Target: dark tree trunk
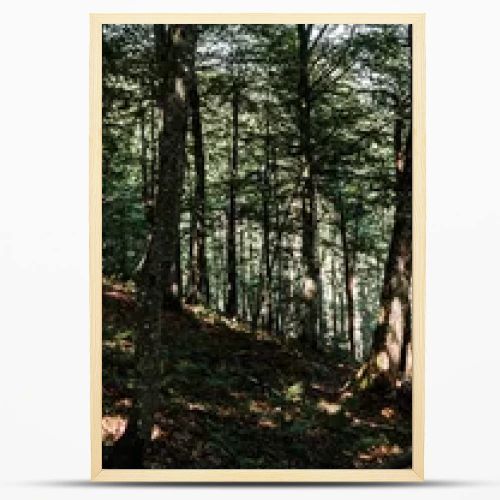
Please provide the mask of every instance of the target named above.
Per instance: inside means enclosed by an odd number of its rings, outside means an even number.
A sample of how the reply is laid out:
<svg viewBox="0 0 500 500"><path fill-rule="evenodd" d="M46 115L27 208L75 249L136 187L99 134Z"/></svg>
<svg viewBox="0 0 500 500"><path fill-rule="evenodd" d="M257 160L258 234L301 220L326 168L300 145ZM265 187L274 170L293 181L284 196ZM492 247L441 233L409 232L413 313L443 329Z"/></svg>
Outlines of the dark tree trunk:
<svg viewBox="0 0 500 500"><path fill-rule="evenodd" d="M266 134L265 143L265 164L263 170L263 189L262 193L263 213L263 257L265 273L264 278L265 281L264 286L265 322L265 328L269 331L273 330L272 286L272 275L270 249L270 210L269 206L270 190L270 134L269 111L267 110Z"/></svg>
<svg viewBox="0 0 500 500"><path fill-rule="evenodd" d="M276 243L277 261L277 293L276 302L275 325L275 331L277 336L281 338L283 337L283 267L283 247L284 245L282 232L277 231L276 238L277 238ZM279 227L280 223L279 218L279 205L276 201L275 205L275 217L276 227ZM276 199L276 180L274 184L275 198ZM274 169L276 166L276 158L275 157L273 163Z"/></svg>
<svg viewBox="0 0 500 500"><path fill-rule="evenodd" d="M150 190L148 194L150 210L148 216L151 222L155 203L157 182L157 166L158 146L158 142L155 134L156 126L156 115L155 110L156 104L154 99L151 107L150 126L151 161L150 170ZM154 79L152 85L152 94L154 95L155 92Z"/></svg>
<svg viewBox="0 0 500 500"><path fill-rule="evenodd" d="M401 116L401 110L397 109L394 130L394 149L396 173L396 207L393 231L385 270L380 302L379 317L377 327L374 334L372 350L372 358L377 371L387 374L391 380L403 374L411 377L411 301L412 265L412 120L410 119L403 160L402 141L402 132L403 124ZM408 26L408 42L410 49L410 65L412 60L412 25ZM410 86L410 103L411 101L411 84Z"/></svg>
<svg viewBox="0 0 500 500"><path fill-rule="evenodd" d="M395 376L404 369L408 369L407 359L403 361L411 342L411 319L410 302L412 271L412 138L410 129L407 141L404 162L401 163L401 168L397 170L397 183L395 220L388 258L386 263L380 303L379 318L374 337L373 352L378 369Z"/></svg>
<svg viewBox="0 0 500 500"><path fill-rule="evenodd" d="M141 163L142 185L142 199L144 207L146 219L149 220L149 192L150 188L149 183L148 167L147 156L147 147L145 127L146 115L146 111L143 107L140 112L140 123L141 145Z"/></svg>
<svg viewBox="0 0 500 500"><path fill-rule="evenodd" d="M205 161L204 154L202 124L200 112L200 103L194 53L189 68L190 75L189 96L189 101L191 112L192 130L194 146L195 180L195 188L192 219L192 251L190 284L191 288L188 295L188 300L193 303L201 303L208 304L209 290L206 255L205 198Z"/></svg>
<svg viewBox="0 0 500 500"><path fill-rule="evenodd" d="M336 277L335 256L333 252L331 263L331 295L333 302L332 306L333 312L333 335L336 341L337 339L337 294ZM335 234L332 229L332 245L336 244L335 243Z"/></svg>
<svg viewBox="0 0 500 500"><path fill-rule="evenodd" d="M247 273L245 257L245 248L246 232L243 224L241 224L239 234L239 254L240 276L240 296L241 300L240 304L242 317L245 321L247 318L248 301L247 292Z"/></svg>
<svg viewBox="0 0 500 500"><path fill-rule="evenodd" d="M185 141L187 110L185 99L185 76L182 62L188 57L192 25L170 25L167 32L164 25L155 25L154 29L160 76L162 83L163 130L161 137L157 204L153 221L152 234L149 250L138 284L139 323L136 344L136 386L135 403L130 422L130 430L134 429L133 437L129 431L129 439L137 441L136 451L142 463L144 451L150 439L154 415L160 396L159 385L162 379L162 367L160 355L161 336L167 326L161 319L165 271L170 269L175 259L178 233L176 229L182 189L182 174L185 158Z"/></svg>
<svg viewBox="0 0 500 500"><path fill-rule="evenodd" d="M354 263L351 258L351 251L349 247L347 235L347 230L344 207L340 198L339 197L340 211L340 225L342 245L343 250L344 270L347 310L347 331L350 351L353 359L355 355L354 328L354 312L355 308L354 303Z"/></svg>
<svg viewBox="0 0 500 500"><path fill-rule="evenodd" d="M181 252L180 209L184 178L187 160L186 143L187 119L188 106L189 72L186 71L194 54L194 25L171 25L179 27L179 31L171 36L179 38L178 43L182 53L174 53L172 59L168 61L167 86L163 95L173 94L171 100L178 103L182 102L182 117L179 109L172 113L172 107L163 103L163 132L160 147L160 170L162 162L168 165L175 162L178 167L165 181L172 184L172 189L179 190L179 196L175 198L177 206L171 211L172 218L168 223L172 230L171 238L173 247L173 257L167 260L162 268L163 308L167 310L180 310L182 293ZM176 130L175 139L171 139L168 134L168 130ZM171 26L167 32L171 33Z"/></svg>
<svg viewBox="0 0 500 500"><path fill-rule="evenodd" d="M232 111L232 152L230 168L229 193L228 222L227 245L227 277L228 281L227 288L226 314L230 317L235 317L238 312L238 307L236 257L236 179L238 167L238 146L239 132L238 128L239 112L239 94L238 81L233 82Z"/></svg>
<svg viewBox="0 0 500 500"><path fill-rule="evenodd" d="M345 308L344 295L341 291L340 298L340 334L343 336L345 332Z"/></svg>
<svg viewBox="0 0 500 500"><path fill-rule="evenodd" d="M298 25L299 53L299 82L298 89L299 103L298 116L300 139L300 160L303 166L303 176L302 217L303 233L302 254L305 268L303 290L303 299L305 308L302 329L299 339L313 348L317 348L317 325L319 282L319 272L316 254L316 231L317 221L316 192L316 179L314 166L312 161L311 140L311 92L309 78L309 43L312 25Z"/></svg>
<svg viewBox="0 0 500 500"><path fill-rule="evenodd" d="M333 301L334 299L333 306L333 335L336 340L338 332L337 327L337 296L335 295Z"/></svg>

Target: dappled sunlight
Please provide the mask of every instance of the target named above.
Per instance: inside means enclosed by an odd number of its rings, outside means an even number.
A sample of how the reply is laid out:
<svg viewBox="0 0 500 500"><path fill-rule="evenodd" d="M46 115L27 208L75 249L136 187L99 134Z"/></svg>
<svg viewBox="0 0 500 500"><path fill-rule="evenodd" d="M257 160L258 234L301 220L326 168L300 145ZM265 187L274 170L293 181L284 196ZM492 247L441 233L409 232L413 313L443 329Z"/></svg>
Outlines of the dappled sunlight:
<svg viewBox="0 0 500 500"><path fill-rule="evenodd" d="M187 403L187 408L189 411L206 412L207 410L207 406L202 403Z"/></svg>
<svg viewBox="0 0 500 500"><path fill-rule="evenodd" d="M378 464L382 464L388 457L392 457L400 455L404 452L398 445L393 445L381 444L383 445L373 446L368 449L368 450L358 453L357 458L361 463Z"/></svg>
<svg viewBox="0 0 500 500"><path fill-rule="evenodd" d="M130 340L122 339L118 339L114 340L103 340L103 347L105 348L116 349L122 352L127 353L134 353L134 348L133 344Z"/></svg>
<svg viewBox="0 0 500 500"><path fill-rule="evenodd" d="M115 402L114 405L117 408L132 408L132 399L130 398L122 398L124 399L120 399Z"/></svg>
<svg viewBox="0 0 500 500"><path fill-rule="evenodd" d="M268 402L264 401L258 401L252 400L249 405L249 411L252 413L262 414L263 413L268 413L272 411L273 409L269 404Z"/></svg>
<svg viewBox="0 0 500 500"><path fill-rule="evenodd" d="M105 444L109 445L115 442L122 437L125 432L127 425L128 419L121 415L107 415L102 418L102 440Z"/></svg>
<svg viewBox="0 0 500 500"><path fill-rule="evenodd" d="M383 417L390 420L391 419L395 416L395 412L393 408L389 407L384 407L380 412Z"/></svg>
<svg viewBox="0 0 500 500"><path fill-rule="evenodd" d="M269 24L105 24L102 30L101 177L102 205L102 366L103 462L106 468L252 469L363 468L407 463L412 440L411 333L412 239L412 39L412 24L361 24L357 25Z"/></svg>
<svg viewBox="0 0 500 500"><path fill-rule="evenodd" d="M268 429L276 429L278 426L274 421L267 417L261 417L258 422L258 426L261 428Z"/></svg>
<svg viewBox="0 0 500 500"><path fill-rule="evenodd" d="M330 415L334 415L340 412L342 408L340 404L329 402L325 400L321 399L317 404L317 408L322 411Z"/></svg>
<svg viewBox="0 0 500 500"><path fill-rule="evenodd" d="M303 353L291 346L287 348L275 341L257 339L246 331L239 330L233 321L223 322L215 314L208 316L202 307L185 307L181 314L168 313L168 348L166 361L168 369L162 387L161 404L151 431L152 453L148 460L151 467L313 467L334 464L338 467L361 467L378 465L398 454L397 449L407 450L411 443L411 433L401 427L403 423L400 411L391 400L377 399L360 400L347 382L354 376L358 368L345 362L334 362L327 356L317 353ZM104 407L110 409L103 421L103 442L108 449L122 437L127 426L127 414L134 406L129 368L134 349L132 337L127 331L117 328L103 345L106 360L103 375Z"/></svg>
<svg viewBox="0 0 500 500"><path fill-rule="evenodd" d="M154 424L151 431L151 440L153 441L161 439L166 437L167 435L160 427L159 425L155 424Z"/></svg>

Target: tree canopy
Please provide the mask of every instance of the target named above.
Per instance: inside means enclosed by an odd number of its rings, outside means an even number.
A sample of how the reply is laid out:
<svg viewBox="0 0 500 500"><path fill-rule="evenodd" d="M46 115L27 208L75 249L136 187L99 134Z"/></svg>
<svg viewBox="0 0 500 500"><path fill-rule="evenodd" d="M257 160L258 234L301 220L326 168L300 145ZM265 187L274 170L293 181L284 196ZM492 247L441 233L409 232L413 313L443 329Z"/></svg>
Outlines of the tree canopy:
<svg viewBox="0 0 500 500"><path fill-rule="evenodd" d="M103 220L104 332L109 350L121 345L130 365L127 380L128 430L137 446L133 466L278 467L357 467L393 465L411 449L411 410L405 406L408 396L385 405L388 422L372 421L380 433L360 431L347 445L353 421L373 418L361 402L356 408L342 405L357 390L370 391L374 387L411 388L411 174L412 32L407 25L104 25L103 30ZM203 429L210 437L195 455L174 458L168 444L163 456L150 442L151 432L168 432L170 413L200 397L182 381L190 373L209 391L217 391L217 379L229 393L248 390L254 404L275 405L259 412L258 428L281 429L272 437L277 454L246 455L240 441L221 435L221 427L205 418L216 397L198 407ZM319 450L317 460L306 449L315 431L340 438L341 446ZM225 351L217 361L205 349L216 349L217 328L243 336L219 342ZM308 436L299 450L284 449L281 437ZM113 385L117 367L105 358L105 384ZM321 409L329 417L316 423L311 408ZM275 375L257 366L258 351ZM256 347L258 339L274 347ZM112 302L119 296L125 304Z"/></svg>

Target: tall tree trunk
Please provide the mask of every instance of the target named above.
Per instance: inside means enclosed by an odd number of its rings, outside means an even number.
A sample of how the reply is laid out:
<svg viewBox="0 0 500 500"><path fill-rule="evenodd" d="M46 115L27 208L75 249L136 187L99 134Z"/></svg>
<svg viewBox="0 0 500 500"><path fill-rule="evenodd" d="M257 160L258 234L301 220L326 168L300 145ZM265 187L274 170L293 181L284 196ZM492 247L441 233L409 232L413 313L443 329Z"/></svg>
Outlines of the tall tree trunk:
<svg viewBox="0 0 500 500"><path fill-rule="evenodd" d="M353 359L355 355L354 322L355 318L354 293L354 263L352 258L351 251L348 241L347 234L346 216L344 207L340 197L339 196L340 212L340 227L342 246L343 250L344 270L347 310L347 329L349 348Z"/></svg>
<svg viewBox="0 0 500 500"><path fill-rule="evenodd" d="M333 295L333 305L332 303L333 311L333 336L336 340L337 338L338 333L337 324L337 294Z"/></svg>
<svg viewBox="0 0 500 500"><path fill-rule="evenodd" d="M239 254L240 276L240 296L241 300L240 304L241 310L241 314L244 321L248 320L247 319L248 302L247 291L247 270L245 254L246 229L244 224L240 222L239 239Z"/></svg>
<svg viewBox="0 0 500 500"><path fill-rule="evenodd" d="M264 274L264 293L265 315L265 328L269 331L273 330L272 292L272 273L270 255L270 210L269 206L270 190L270 134L269 111L267 109L265 148L265 164L263 170L263 190L262 194L263 212L263 257L265 273Z"/></svg>
<svg viewBox="0 0 500 500"><path fill-rule="evenodd" d="M239 132L238 128L239 112L239 91L238 82L235 80L233 84L232 109L232 151L230 169L229 192L228 223L227 246L227 275L228 281L226 309L226 314L230 317L236 316L238 312L237 289L236 250L236 179L238 167L238 146Z"/></svg>
<svg viewBox="0 0 500 500"><path fill-rule="evenodd" d="M411 338L411 318L410 303L412 272L412 136L410 128L407 139L404 162L396 163L397 171L396 204L395 219L388 257L385 268L384 278L380 301L378 324L374 336L372 353L375 359L378 369L383 372L387 372L392 376L397 376L399 372L406 368L407 362L403 357L407 353Z"/></svg>
<svg viewBox="0 0 500 500"><path fill-rule="evenodd" d="M331 289L330 287L331 300L333 331L333 336L337 341L337 294L336 271L336 264L335 253L334 249L332 248L331 255L331 282L330 280ZM335 244L335 233L332 226L331 231L331 243L333 247Z"/></svg>
<svg viewBox="0 0 500 500"><path fill-rule="evenodd" d="M344 294L341 290L340 297L340 305L339 303L340 309L340 333L343 338L345 331L345 309Z"/></svg>
<svg viewBox="0 0 500 500"><path fill-rule="evenodd" d="M157 153L158 149L157 139L155 133L156 121L155 113L156 101L154 98L153 100L150 113L150 136L149 140L150 146L150 153L151 157L149 165L149 174L147 171L147 175L149 179L149 184L147 187L147 192L145 193L146 205L146 219L151 227L153 223L153 216L155 208L155 200L158 177L157 172ZM151 91L154 96L155 88L153 83Z"/></svg>
<svg viewBox="0 0 500 500"><path fill-rule="evenodd" d="M150 190L148 194L150 210L148 216L152 222L152 212L154 211L156 192L157 180L157 166L158 146L158 142L155 134L156 126L156 106L157 100L153 98L151 107L150 126L151 163L150 166ZM153 78L151 85L151 90L153 97L155 97L156 89Z"/></svg>
<svg viewBox="0 0 500 500"><path fill-rule="evenodd" d="M303 165L303 176L302 221L303 228L302 255L304 266L303 300L305 309L302 328L299 339L313 348L317 348L317 318L319 269L317 264L316 249L316 231L317 221L316 192L316 179L314 166L312 161L311 140L311 93L309 77L309 43L312 25L298 25L299 53L299 82L298 89L299 103L298 116L300 139L300 159Z"/></svg>
<svg viewBox="0 0 500 500"><path fill-rule="evenodd" d="M167 32L164 25L155 25L154 30L162 86L163 128L160 147L159 181L157 203L153 223L151 244L138 285L139 320L136 351L136 398L131 428L136 428L142 462L144 449L150 440L154 413L157 407L160 394L159 388L162 378L162 367L159 353L163 331L166 326L161 317L165 271L170 269L175 259L178 215L182 188L181 181L185 158L185 140L187 113L185 94L185 83L184 62L189 56L192 25L170 25Z"/></svg>
<svg viewBox="0 0 500 500"><path fill-rule="evenodd" d="M141 164L142 186L142 198L146 219L148 219L149 205L149 192L150 188L149 183L147 155L147 147L145 127L146 113L146 109L143 107L140 112L140 123L141 145Z"/></svg>
<svg viewBox="0 0 500 500"><path fill-rule="evenodd" d="M402 374L411 376L411 294L412 270L412 120L410 120L405 148L404 161L402 151L402 132L403 126L401 109L396 109L396 118L394 128L394 150L396 173L396 205L393 231L385 270L380 302L378 323L374 335L372 350L372 359L377 371L387 374L392 381ZM408 25L408 42L410 49L410 69L412 62L412 26ZM410 84L410 102L412 102Z"/></svg>
<svg viewBox="0 0 500 500"><path fill-rule="evenodd" d="M171 224L173 229L172 238L174 245L174 252L173 257L162 269L163 293L163 308L169 310L180 310L182 293L181 250L180 211L182 192L187 161L186 140L189 84L189 67L195 51L194 25L184 25L188 27L180 27L178 35L182 49L182 54L175 54L169 65L174 68L169 72L175 76L168 77L172 80L171 91L178 101L182 101L182 116L173 113L170 107L163 107L163 140L160 146L160 162L166 162L177 161L178 167L175 176L167 179L179 190L179 195ZM179 142L175 144L173 150L166 145L169 138L165 133L171 127L183 132L178 134ZM166 93L170 93L168 87ZM172 124L173 120L177 121Z"/></svg>
<svg viewBox="0 0 500 500"><path fill-rule="evenodd" d="M190 77L189 94L189 102L191 111L192 131L194 142L195 184L194 202L192 224L192 252L190 284L191 288L187 298L193 303L208 303L209 289L206 255L205 196L205 161L204 154L202 124L200 112L200 101L198 87L198 82L195 65L195 57L193 57L189 68Z"/></svg>

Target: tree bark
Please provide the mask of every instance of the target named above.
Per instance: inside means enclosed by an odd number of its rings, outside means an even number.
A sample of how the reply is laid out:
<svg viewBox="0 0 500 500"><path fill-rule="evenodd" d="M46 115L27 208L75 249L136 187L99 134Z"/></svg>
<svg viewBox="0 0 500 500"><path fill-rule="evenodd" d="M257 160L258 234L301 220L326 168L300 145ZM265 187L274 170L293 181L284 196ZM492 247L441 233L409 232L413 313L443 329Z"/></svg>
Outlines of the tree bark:
<svg viewBox="0 0 500 500"><path fill-rule="evenodd" d="M316 202L316 176L312 159L311 142L311 92L309 78L309 54L308 45L313 25L298 25L299 53L299 79L298 92L299 102L298 117L300 140L300 159L304 166L303 173L302 220L303 229L302 254L304 265L303 301L305 306L302 328L298 339L313 348L317 348L317 324L319 281L319 271L317 263L316 248L317 211Z"/></svg>
<svg viewBox="0 0 500 500"><path fill-rule="evenodd" d="M347 330L350 353L353 358L355 357L354 321L355 310L354 299L354 263L351 258L351 251L348 242L345 209L339 196L340 212L340 225L342 245L343 250L344 270L347 310Z"/></svg>
<svg viewBox="0 0 500 500"><path fill-rule="evenodd" d="M178 219L182 187L182 171L185 159L185 140L187 113L185 93L186 79L184 64L190 50L192 25L170 25L167 32L164 25L155 25L154 30L162 86L163 128L160 145L159 180L156 210L154 216L150 248L138 284L139 323L136 345L136 398L133 417L142 454L151 437L154 415L160 396L159 385L161 381L162 367L159 348L166 324L162 321L162 307L164 287L164 276L171 267L175 259L178 233L176 223Z"/></svg>
<svg viewBox="0 0 500 500"><path fill-rule="evenodd" d="M378 323L374 335L371 356L377 371L388 375L389 379L393 380L402 375L411 376L411 294L412 272L412 120L410 119L403 161L402 142L402 124L401 110L396 108L396 118L394 128L394 150L396 174L396 205L393 231L385 270L380 302ZM410 49L410 63L412 58L412 28L409 24L408 31L408 42ZM410 103L411 101L411 84L410 86Z"/></svg>
<svg viewBox="0 0 500 500"><path fill-rule="evenodd" d="M378 369L396 375L407 363L402 361L403 346L407 346L411 342L410 307L410 293L412 274L412 193L411 189L412 175L412 140L410 131L408 136L404 164L402 170L397 172L397 198L394 227L388 257L385 268L384 279L380 301L379 316L378 322L374 337L372 352L376 359Z"/></svg>
<svg viewBox="0 0 500 500"><path fill-rule="evenodd" d="M227 289L227 293L226 314L230 317L234 317L238 314L236 255L236 181L238 166L238 138L239 131L238 127L239 113L239 91L238 82L235 80L233 84L232 109L232 154L230 168L229 193L228 222L227 247L227 276L228 280Z"/></svg>
<svg viewBox="0 0 500 500"><path fill-rule="evenodd" d="M194 146L195 180L195 187L192 226L192 252L190 284L191 288L187 299L192 303L201 303L208 304L209 290L206 255L205 198L205 159L204 154L202 124L200 112L200 101L198 87L198 82L195 65L194 53L190 61L189 74L190 79L189 86L189 101L191 112L192 130Z"/></svg>
<svg viewBox="0 0 500 500"><path fill-rule="evenodd" d="M272 273L270 255L270 210L269 206L270 190L270 133L269 110L267 110L265 145L265 164L263 170L263 189L262 193L263 215L263 257L265 273L264 276L265 283L264 284L265 322L265 326L268 331L273 331L273 325L272 290Z"/></svg>

